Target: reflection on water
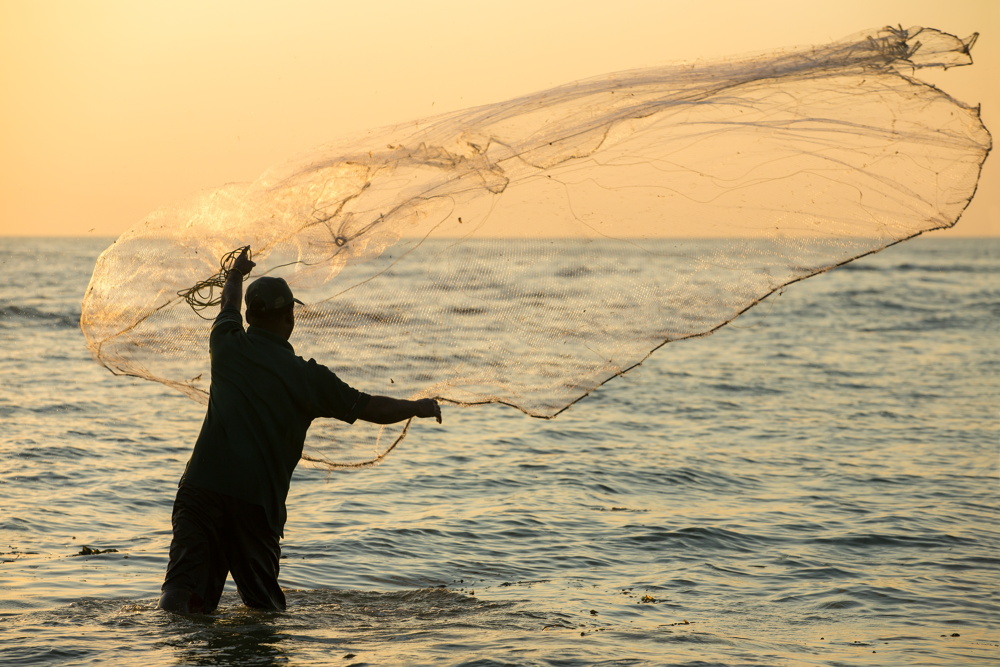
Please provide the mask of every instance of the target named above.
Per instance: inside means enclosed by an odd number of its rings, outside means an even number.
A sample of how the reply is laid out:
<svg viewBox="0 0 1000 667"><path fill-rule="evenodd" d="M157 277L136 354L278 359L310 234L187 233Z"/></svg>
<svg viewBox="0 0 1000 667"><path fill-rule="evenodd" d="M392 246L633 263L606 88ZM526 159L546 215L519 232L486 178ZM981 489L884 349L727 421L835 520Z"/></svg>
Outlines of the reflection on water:
<svg viewBox="0 0 1000 667"><path fill-rule="evenodd" d="M221 617L180 617L172 614L162 633L167 637L161 644L174 650L177 664L204 665L256 665L264 667L287 664L288 659L281 642L288 637L282 633L275 614L244 611Z"/></svg>

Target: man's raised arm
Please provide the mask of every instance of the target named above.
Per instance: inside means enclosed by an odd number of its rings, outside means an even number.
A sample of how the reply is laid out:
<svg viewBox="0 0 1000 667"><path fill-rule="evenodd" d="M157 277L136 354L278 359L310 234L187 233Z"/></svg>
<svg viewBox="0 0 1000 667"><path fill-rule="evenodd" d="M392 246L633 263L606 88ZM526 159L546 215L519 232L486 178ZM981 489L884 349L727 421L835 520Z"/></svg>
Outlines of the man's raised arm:
<svg viewBox="0 0 1000 667"><path fill-rule="evenodd" d="M227 275L220 299L220 310L234 305L239 310L243 292L242 283L244 277L249 274L256 264L248 258L249 246L246 246L239 256L234 260L232 268Z"/></svg>

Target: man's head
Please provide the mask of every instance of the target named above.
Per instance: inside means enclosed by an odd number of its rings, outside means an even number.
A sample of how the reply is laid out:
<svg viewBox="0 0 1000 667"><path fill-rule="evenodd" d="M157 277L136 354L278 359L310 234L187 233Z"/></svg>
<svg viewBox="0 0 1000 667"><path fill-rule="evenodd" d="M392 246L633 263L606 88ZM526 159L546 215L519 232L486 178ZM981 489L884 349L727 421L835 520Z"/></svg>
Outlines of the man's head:
<svg viewBox="0 0 1000 667"><path fill-rule="evenodd" d="M282 278L265 276L257 279L247 287L245 299L247 308L246 317L248 324L271 331L288 339L294 327L294 303L303 303L294 297L286 281Z"/></svg>

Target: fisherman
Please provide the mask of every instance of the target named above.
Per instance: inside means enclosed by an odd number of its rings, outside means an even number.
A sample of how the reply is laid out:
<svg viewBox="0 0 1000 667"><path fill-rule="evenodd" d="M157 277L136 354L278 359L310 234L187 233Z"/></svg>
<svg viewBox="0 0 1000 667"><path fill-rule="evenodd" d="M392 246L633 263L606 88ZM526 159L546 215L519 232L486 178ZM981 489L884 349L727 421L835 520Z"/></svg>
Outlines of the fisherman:
<svg viewBox="0 0 1000 667"><path fill-rule="evenodd" d="M159 608L180 613L212 613L218 605L227 575L231 572L241 598L248 607L265 610L285 610L285 596L278 583L280 545L286 516L285 501L294 469L302 453L305 435L314 417L329 417L353 424L357 419L387 425L415 417L441 419L440 407L434 399L412 401L365 394L347 385L326 367L296 355L288 340L294 328L294 304L298 303L284 279L262 276L249 285L246 292L246 331L240 311L244 277L254 268L246 247L236 259L224 282L219 313L210 333L211 383L208 409L192 454L179 484L172 515L173 534Z"/></svg>

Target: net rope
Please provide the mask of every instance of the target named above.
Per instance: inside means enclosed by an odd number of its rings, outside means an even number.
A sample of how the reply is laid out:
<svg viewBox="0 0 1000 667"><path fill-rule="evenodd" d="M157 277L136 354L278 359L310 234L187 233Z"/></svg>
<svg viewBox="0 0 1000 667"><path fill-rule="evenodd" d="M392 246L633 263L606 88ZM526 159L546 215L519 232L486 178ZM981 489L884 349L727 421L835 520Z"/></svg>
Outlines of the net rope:
<svg viewBox="0 0 1000 667"><path fill-rule="evenodd" d="M221 301L221 292L225 285L227 277L236 258L246 249L248 259L252 259L252 249L248 245L230 251L220 258L220 268L218 272L210 277L198 282L192 287L177 291L177 295L183 299L199 317L212 321L217 313L204 314L205 309L219 305Z"/></svg>
<svg viewBox="0 0 1000 667"><path fill-rule="evenodd" d="M298 308L293 345L363 391L405 398L435 397L455 405L505 404L534 417L552 418L603 384L639 365L663 344L713 333L784 286L931 230L954 226L972 197L992 140L974 108L919 79L921 68L969 65L972 42L929 28L883 28L826 45L609 74L509 100L366 132L327 144L267 171L253 183L231 184L154 211L122 235L98 260L84 299L80 324L94 358L113 372L161 382L203 403L208 397L207 317L235 244L249 245L254 251L255 275L283 276L306 306ZM307 439L304 459L329 468L364 465L380 460L401 440L409 424L381 426L317 420Z"/></svg>

